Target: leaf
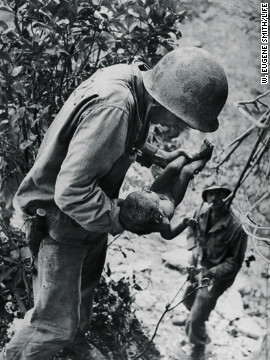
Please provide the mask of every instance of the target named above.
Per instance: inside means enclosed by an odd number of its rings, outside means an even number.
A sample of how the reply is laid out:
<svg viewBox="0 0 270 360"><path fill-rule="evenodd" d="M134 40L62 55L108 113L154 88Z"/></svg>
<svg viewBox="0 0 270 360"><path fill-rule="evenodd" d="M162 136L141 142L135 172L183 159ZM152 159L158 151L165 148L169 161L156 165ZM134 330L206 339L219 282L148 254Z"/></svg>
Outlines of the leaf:
<svg viewBox="0 0 270 360"><path fill-rule="evenodd" d="M44 52L45 54L52 55L52 56L57 54L58 49L56 47L52 47L54 48L46 49Z"/></svg>
<svg viewBox="0 0 270 360"><path fill-rule="evenodd" d="M26 140L22 142L19 147L20 147L21 150L24 150L32 145L34 141L28 140Z"/></svg>
<svg viewBox="0 0 270 360"><path fill-rule="evenodd" d="M133 287L135 287L133 288L139 291L142 291L143 290L136 282Z"/></svg>
<svg viewBox="0 0 270 360"><path fill-rule="evenodd" d="M18 109L17 110L11 118L12 126L13 126L16 121L24 117L25 113L25 107L22 107Z"/></svg>
<svg viewBox="0 0 270 360"><path fill-rule="evenodd" d="M138 5L137 10L139 14L142 19L142 20L146 20L148 16L147 17L147 13L144 7L140 6L139 7Z"/></svg>
<svg viewBox="0 0 270 360"><path fill-rule="evenodd" d="M0 51L0 59L2 60L11 62L11 59L8 54L4 52L1 50Z"/></svg>
<svg viewBox="0 0 270 360"><path fill-rule="evenodd" d="M17 264L17 262L7 257L3 256L1 256L1 259L5 261L13 264Z"/></svg>
<svg viewBox="0 0 270 360"><path fill-rule="evenodd" d="M0 20L0 27L2 27L5 31L8 27L8 26L6 22L2 20Z"/></svg>
<svg viewBox="0 0 270 360"><path fill-rule="evenodd" d="M69 20L67 19L62 19L58 21L55 23L59 26L65 25L64 26L69 24Z"/></svg>
<svg viewBox="0 0 270 360"><path fill-rule="evenodd" d="M130 251L134 253L135 253L135 250L132 248L127 247L126 249L125 247L125 250Z"/></svg>
<svg viewBox="0 0 270 360"><path fill-rule="evenodd" d="M27 246L20 248L20 253L22 261L23 260L27 259L31 257L31 253L29 247Z"/></svg>
<svg viewBox="0 0 270 360"><path fill-rule="evenodd" d="M125 18L125 22L128 27L128 28L132 25L135 20L133 15L126 15Z"/></svg>
<svg viewBox="0 0 270 360"><path fill-rule="evenodd" d="M15 249L17 250L12 250L10 253L12 259L16 260L19 259L20 254L19 250Z"/></svg>
<svg viewBox="0 0 270 360"><path fill-rule="evenodd" d="M1 6L0 8L0 12L1 11L7 12L13 15L14 17L14 14L12 10L12 9L9 8L5 6Z"/></svg>
<svg viewBox="0 0 270 360"><path fill-rule="evenodd" d="M26 308L24 304L18 291L19 290L15 288L17 287L12 287L12 289L13 291L19 306L22 313L25 314L26 312Z"/></svg>
<svg viewBox="0 0 270 360"><path fill-rule="evenodd" d="M0 283L9 278L9 277L17 268L17 266L15 266L11 268L6 271L5 273L1 274L0 275Z"/></svg>
<svg viewBox="0 0 270 360"><path fill-rule="evenodd" d="M45 8L42 9L44 10L40 9L39 8L39 13L41 13L42 14L50 20L52 20L52 14Z"/></svg>
<svg viewBox="0 0 270 360"><path fill-rule="evenodd" d="M140 21L134 21L134 22L129 28L129 32L131 33L135 28L140 26Z"/></svg>
<svg viewBox="0 0 270 360"><path fill-rule="evenodd" d="M107 262L107 269L106 274L109 278L110 277L112 272L111 271L109 264Z"/></svg>
<svg viewBox="0 0 270 360"><path fill-rule="evenodd" d="M11 75L11 76L15 77L19 75L21 72L23 68L23 66L20 66L16 67L12 70Z"/></svg>

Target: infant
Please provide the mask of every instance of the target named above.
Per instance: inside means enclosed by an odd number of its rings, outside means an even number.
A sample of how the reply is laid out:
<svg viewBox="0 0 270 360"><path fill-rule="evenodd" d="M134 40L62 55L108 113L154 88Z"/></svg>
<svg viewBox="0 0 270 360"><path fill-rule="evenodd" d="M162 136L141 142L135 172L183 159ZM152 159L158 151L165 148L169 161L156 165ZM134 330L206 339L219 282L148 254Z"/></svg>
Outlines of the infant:
<svg viewBox="0 0 270 360"><path fill-rule="evenodd" d="M186 217L180 223L174 224L171 223L176 207L182 202L189 183L193 179L195 174L199 173L210 159L213 151L213 146L208 140L204 140L202 145L200 151L192 155L187 154L184 149L179 157L167 165L160 175L154 181L149 190L138 191L130 194L127 197L122 203L119 215L119 219L124 228L139 235L148 234L154 232L159 232L163 238L170 240L177 236L189 226L196 227L197 222L195 219Z"/></svg>

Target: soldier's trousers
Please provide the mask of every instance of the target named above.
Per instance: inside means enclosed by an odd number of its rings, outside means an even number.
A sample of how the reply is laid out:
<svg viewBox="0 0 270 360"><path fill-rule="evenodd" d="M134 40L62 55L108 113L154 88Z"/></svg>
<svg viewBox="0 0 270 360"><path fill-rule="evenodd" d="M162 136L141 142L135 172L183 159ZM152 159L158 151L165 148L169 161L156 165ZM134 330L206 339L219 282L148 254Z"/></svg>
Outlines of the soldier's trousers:
<svg viewBox="0 0 270 360"><path fill-rule="evenodd" d="M60 243L48 237L42 240L38 256L37 267L37 275L34 280L34 307L26 314L22 328L18 331L7 345L0 355L0 360L49 360L57 352L67 345L77 346L80 352L77 357L81 360L88 358L84 334L88 327L91 315L95 288L100 279L106 255L107 238L105 235L100 241L86 246L72 246Z"/></svg>
<svg viewBox="0 0 270 360"><path fill-rule="evenodd" d="M215 307L217 300L222 294L229 286L229 284L223 283L215 283L210 290L207 288L201 288L197 290L188 297L184 302L184 304L190 312L189 316L186 322L185 330L190 342L191 343L197 345L205 345L209 343L210 339L206 331L206 325L205 323L208 319L211 312ZM187 288L185 292L185 296L191 292L194 287L191 283Z"/></svg>

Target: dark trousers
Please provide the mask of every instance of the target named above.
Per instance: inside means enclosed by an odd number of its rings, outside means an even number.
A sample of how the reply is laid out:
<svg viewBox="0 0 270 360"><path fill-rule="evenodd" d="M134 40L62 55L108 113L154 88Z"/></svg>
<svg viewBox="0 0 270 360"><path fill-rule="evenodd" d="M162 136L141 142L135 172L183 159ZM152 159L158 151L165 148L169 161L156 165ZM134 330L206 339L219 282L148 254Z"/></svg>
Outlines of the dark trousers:
<svg viewBox="0 0 270 360"><path fill-rule="evenodd" d="M34 280L34 307L26 314L22 328L15 335L0 355L0 360L49 360L57 352L67 345L74 353L77 360L89 359L89 350L84 335L88 327L92 311L95 288L100 279L105 260L107 244L107 237L105 236L97 243L89 244L89 246L73 246L60 243L49 237L42 240L38 256L37 267L38 272Z"/></svg>
<svg viewBox="0 0 270 360"><path fill-rule="evenodd" d="M190 342L190 343L198 345L205 345L209 343L210 339L207 334L205 322L207 321L211 312L215 307L217 300L222 294L231 284L219 283L216 282L211 289L207 288L201 288L192 293L183 303L190 312L189 316L186 322L186 326L185 330ZM185 292L185 296L189 294L196 286L190 283Z"/></svg>

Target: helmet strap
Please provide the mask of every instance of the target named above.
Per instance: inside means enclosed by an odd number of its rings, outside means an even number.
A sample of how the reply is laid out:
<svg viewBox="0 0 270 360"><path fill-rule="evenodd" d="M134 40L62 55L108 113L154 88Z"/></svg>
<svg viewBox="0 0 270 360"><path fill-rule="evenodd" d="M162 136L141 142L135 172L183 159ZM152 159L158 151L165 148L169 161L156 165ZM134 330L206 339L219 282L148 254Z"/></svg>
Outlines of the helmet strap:
<svg viewBox="0 0 270 360"><path fill-rule="evenodd" d="M151 109L154 104L154 100L151 95L147 93L147 97L146 100L147 102L146 109L144 117L144 123L145 125L148 121L148 119L149 113Z"/></svg>

